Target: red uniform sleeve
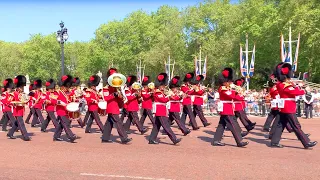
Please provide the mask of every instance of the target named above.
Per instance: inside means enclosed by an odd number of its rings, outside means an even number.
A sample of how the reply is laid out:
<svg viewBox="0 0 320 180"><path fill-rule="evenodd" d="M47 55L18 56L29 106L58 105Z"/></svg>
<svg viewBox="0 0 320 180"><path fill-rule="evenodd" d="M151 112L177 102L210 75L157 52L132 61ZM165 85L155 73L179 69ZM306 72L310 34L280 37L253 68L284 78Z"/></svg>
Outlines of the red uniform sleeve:
<svg viewBox="0 0 320 180"><path fill-rule="evenodd" d="M181 89L184 93L188 95L192 95L194 92L193 88L192 90L188 89L190 88L186 86L182 86Z"/></svg>
<svg viewBox="0 0 320 180"><path fill-rule="evenodd" d="M306 94L304 93L306 92L298 87L295 87L295 88L291 86L290 87L286 87L283 91L284 93L297 96L302 95Z"/></svg>
<svg viewBox="0 0 320 180"><path fill-rule="evenodd" d="M239 101L243 101L244 99L244 97L238 94L236 94L234 100Z"/></svg>
<svg viewBox="0 0 320 180"><path fill-rule="evenodd" d="M148 92L144 91L141 93L141 97L145 100L147 100L151 98L151 94Z"/></svg>
<svg viewBox="0 0 320 180"><path fill-rule="evenodd" d="M168 96L167 98L163 93L158 93L154 96L156 96L158 102L165 103L167 103L169 100Z"/></svg>
<svg viewBox="0 0 320 180"><path fill-rule="evenodd" d="M126 96L128 100L128 101L132 101L136 99L137 98L134 92L129 90L127 90L125 91L126 95Z"/></svg>
<svg viewBox="0 0 320 180"><path fill-rule="evenodd" d="M178 101L181 100L181 97L176 95L174 96L170 96L170 98L169 99L174 101Z"/></svg>
<svg viewBox="0 0 320 180"><path fill-rule="evenodd" d="M103 91L104 100L106 101L109 101L116 98L118 97L114 96L114 93L110 93L110 91L106 89L104 90Z"/></svg>

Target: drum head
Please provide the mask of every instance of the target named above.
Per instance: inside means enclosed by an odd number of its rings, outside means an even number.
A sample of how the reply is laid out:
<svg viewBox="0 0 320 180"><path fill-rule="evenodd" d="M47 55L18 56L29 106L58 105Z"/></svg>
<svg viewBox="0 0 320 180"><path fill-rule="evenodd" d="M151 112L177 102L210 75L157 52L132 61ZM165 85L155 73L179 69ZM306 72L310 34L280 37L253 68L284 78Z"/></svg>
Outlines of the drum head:
<svg viewBox="0 0 320 180"><path fill-rule="evenodd" d="M101 109L105 110L107 106L107 102L103 101L101 101L98 103L98 107Z"/></svg>
<svg viewBox="0 0 320 180"><path fill-rule="evenodd" d="M74 102L67 104L66 108L67 110L67 111L71 112L75 112L79 110L79 103Z"/></svg>

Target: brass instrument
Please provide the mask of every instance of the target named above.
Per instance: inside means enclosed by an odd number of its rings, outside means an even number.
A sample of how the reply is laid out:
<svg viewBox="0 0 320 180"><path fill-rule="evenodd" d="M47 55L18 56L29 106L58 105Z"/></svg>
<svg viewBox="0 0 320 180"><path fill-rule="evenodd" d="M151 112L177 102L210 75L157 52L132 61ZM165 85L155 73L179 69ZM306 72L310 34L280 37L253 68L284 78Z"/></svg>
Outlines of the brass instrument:
<svg viewBox="0 0 320 180"><path fill-rule="evenodd" d="M126 77L122 74L118 73L115 73L110 76L109 76L107 81L109 85L117 89L117 92L122 95L122 97L125 104L128 100L125 94L125 89L124 91L126 81Z"/></svg>
<svg viewBox="0 0 320 180"><path fill-rule="evenodd" d="M166 86L164 90L164 94L167 96L172 96L174 94L173 91L168 87L170 86Z"/></svg>
<svg viewBox="0 0 320 180"><path fill-rule="evenodd" d="M17 106L23 106L27 103L29 103L27 102L31 99L30 98L27 94L23 93L20 93L18 96L19 101L13 101L11 102Z"/></svg>
<svg viewBox="0 0 320 180"><path fill-rule="evenodd" d="M152 82L147 85L149 89L153 90L154 88L155 90L155 84Z"/></svg>
<svg viewBox="0 0 320 180"><path fill-rule="evenodd" d="M131 87L136 90L141 90L142 89L142 85L140 83L136 82L134 83L133 83Z"/></svg>

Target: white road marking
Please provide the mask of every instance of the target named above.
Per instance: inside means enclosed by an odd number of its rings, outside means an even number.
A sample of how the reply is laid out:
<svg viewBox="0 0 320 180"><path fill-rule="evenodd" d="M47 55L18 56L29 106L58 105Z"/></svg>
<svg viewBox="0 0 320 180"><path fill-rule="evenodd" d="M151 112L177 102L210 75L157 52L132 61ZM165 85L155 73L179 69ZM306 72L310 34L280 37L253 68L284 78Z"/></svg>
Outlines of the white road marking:
<svg viewBox="0 0 320 180"><path fill-rule="evenodd" d="M117 175L105 174L101 174L85 173L80 173L81 176L89 176L104 177L120 178L135 179L151 180L172 180L174 179L158 178L147 177L133 176Z"/></svg>

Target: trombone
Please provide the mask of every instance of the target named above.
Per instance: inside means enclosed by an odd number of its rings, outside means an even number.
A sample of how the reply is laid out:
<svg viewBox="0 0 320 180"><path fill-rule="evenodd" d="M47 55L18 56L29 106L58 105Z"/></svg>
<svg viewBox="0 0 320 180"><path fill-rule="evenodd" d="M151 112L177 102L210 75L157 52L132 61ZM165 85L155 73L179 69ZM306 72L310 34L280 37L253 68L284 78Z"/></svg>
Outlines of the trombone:
<svg viewBox="0 0 320 180"><path fill-rule="evenodd" d="M107 81L109 85L117 89L118 94L121 94L122 95L122 99L125 104L128 100L125 94L125 88L126 78L123 74L117 73L115 73L110 76L109 76Z"/></svg>

